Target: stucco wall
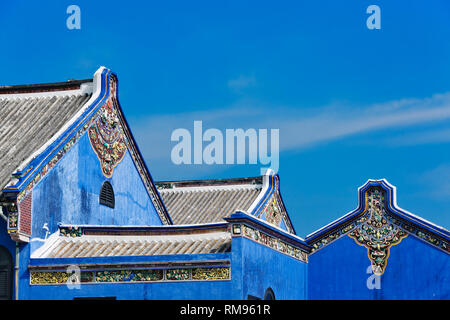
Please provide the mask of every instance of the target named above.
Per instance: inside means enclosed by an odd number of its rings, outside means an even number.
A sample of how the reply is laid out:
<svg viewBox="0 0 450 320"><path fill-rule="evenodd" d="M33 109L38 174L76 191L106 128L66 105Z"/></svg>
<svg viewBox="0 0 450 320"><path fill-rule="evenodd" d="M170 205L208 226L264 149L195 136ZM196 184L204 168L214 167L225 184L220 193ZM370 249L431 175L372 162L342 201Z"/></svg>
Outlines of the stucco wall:
<svg viewBox="0 0 450 320"><path fill-rule="evenodd" d="M46 232L43 227L46 222L51 234L56 231L58 223L69 224L116 225L158 225L162 224L149 197L139 174L128 151L115 169L111 179L105 178L101 172L99 160L91 147L88 136L86 133L79 141L64 157L42 180L33 190L32 245L32 252L42 243L38 238L44 239ZM110 181L113 187L115 195L115 208L113 209L99 204L99 195L102 184L106 180Z"/></svg>
<svg viewBox="0 0 450 320"><path fill-rule="evenodd" d="M241 270L242 287L241 292L242 296L238 299L247 299L249 295L263 299L266 291L269 287L273 290L276 299L290 299L301 300L306 298L306 290L307 264L291 257L273 250L263 245L242 237L235 237L232 242L233 254L233 264L236 270Z"/></svg>
<svg viewBox="0 0 450 320"><path fill-rule="evenodd" d="M6 221L0 218L0 245L6 248L10 253L13 258L14 258L15 252L15 242L11 240L11 238L7 231L7 226Z"/></svg>
<svg viewBox="0 0 450 320"><path fill-rule="evenodd" d="M391 248L385 272L380 277L380 289L369 289L367 283L372 274L367 272L371 262L367 255L367 249L356 244L354 240L349 237L345 236L310 256L308 276L308 299L450 299L450 256L417 238L410 235ZM368 282L375 284L373 277Z"/></svg>

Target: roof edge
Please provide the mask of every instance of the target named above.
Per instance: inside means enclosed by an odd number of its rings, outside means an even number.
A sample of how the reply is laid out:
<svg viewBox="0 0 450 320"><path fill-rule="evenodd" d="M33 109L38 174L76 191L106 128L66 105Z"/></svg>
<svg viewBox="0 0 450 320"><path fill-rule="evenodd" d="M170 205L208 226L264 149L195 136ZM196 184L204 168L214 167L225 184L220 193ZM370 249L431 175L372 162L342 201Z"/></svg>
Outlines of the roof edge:
<svg viewBox="0 0 450 320"><path fill-rule="evenodd" d="M35 84L17 85L12 85L0 86L0 96L4 95L21 94L37 93L48 92L55 92L62 91L75 90L80 89L81 85L86 83L93 82L93 79L75 80L70 79L64 82L46 83Z"/></svg>
<svg viewBox="0 0 450 320"><path fill-rule="evenodd" d="M278 237L288 239L293 242L297 245L302 247L304 250L308 250L312 247L302 238L285 230L270 224L266 221L258 218L254 216L249 213L242 211L238 211L227 217L222 218L230 223L238 222L242 222L249 221L263 229Z"/></svg>
<svg viewBox="0 0 450 320"><path fill-rule="evenodd" d="M305 241L309 243L313 242L329 232L336 229L345 224L355 217L362 213L365 209L364 193L369 187L376 186L381 186L387 193L386 201L388 209L398 217L408 221L421 228L423 228L437 236L445 239L449 242L450 238L450 231L443 227L439 226L408 211L399 207L397 204L397 191L395 186L391 184L384 178L382 179L368 179L365 184L358 188L358 207L305 237Z"/></svg>
<svg viewBox="0 0 450 320"><path fill-rule="evenodd" d="M40 167L45 159L57 149L61 148L61 141L58 145L59 141L63 140L71 135L80 123L80 121L77 121L83 114L96 107L103 99L107 90L105 89L106 84L104 79L110 71L102 66L95 72L93 80L93 93L91 97L75 115L62 127L47 142L34 152L25 160L20 164L12 175L17 178L11 180L2 191L10 193L18 193L23 189L23 185L32 176L36 174L36 170Z"/></svg>

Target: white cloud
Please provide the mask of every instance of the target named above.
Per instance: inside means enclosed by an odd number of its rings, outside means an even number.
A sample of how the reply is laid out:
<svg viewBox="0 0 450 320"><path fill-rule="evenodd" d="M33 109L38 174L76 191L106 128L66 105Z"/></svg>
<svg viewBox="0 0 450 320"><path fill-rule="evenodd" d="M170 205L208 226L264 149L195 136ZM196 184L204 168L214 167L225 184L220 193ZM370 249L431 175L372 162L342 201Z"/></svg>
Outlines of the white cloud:
<svg viewBox="0 0 450 320"><path fill-rule="evenodd" d="M395 101L387 102L387 103L358 108L340 107L324 108L315 115L304 118L297 117L291 120L283 121L280 131L282 136L281 149L288 150L299 149L316 144L367 132L407 127L446 120L450 119L450 93L442 95L436 95L431 98L420 100L416 99Z"/></svg>
<svg viewBox="0 0 450 320"><path fill-rule="evenodd" d="M256 85L256 80L254 76L253 75L249 76L244 75L240 75L238 78L232 79L228 81L228 87L233 90L237 92L241 92L241 90L251 87Z"/></svg>
<svg viewBox="0 0 450 320"><path fill-rule="evenodd" d="M450 129L443 128L445 129L441 129L426 131L416 132L396 137L387 141L388 144L394 146L407 146L429 144L433 144L450 143Z"/></svg>
<svg viewBox="0 0 450 320"><path fill-rule="evenodd" d="M449 200L450 198L450 164L441 164L441 165L433 169L422 174L420 181L424 183L424 184L428 186L430 196L436 199L440 199Z"/></svg>
<svg viewBox="0 0 450 320"><path fill-rule="evenodd" d="M178 128L185 128L192 132L194 120L202 120L204 129L215 128L222 130L229 128L280 129L280 151L298 151L321 144L369 132L379 132L400 128L404 131L414 129L421 125L425 125L435 131L430 131L420 139L411 138L411 144L418 143L430 143L444 139L444 134L448 138L450 134L449 130L438 132L434 126L450 119L450 93L434 95L430 98L420 99L406 99L390 101L384 103L365 106L339 105L334 105L317 108L300 108L273 106L252 100L243 99L226 109L218 110L149 116L138 119L130 119L131 128L146 160L151 163L158 163L158 167L167 167L171 163L170 156L171 150L175 143L170 141L172 131ZM212 167L216 170L223 170L222 166L211 166L205 170L210 171ZM184 170L179 166L171 165L169 170Z"/></svg>

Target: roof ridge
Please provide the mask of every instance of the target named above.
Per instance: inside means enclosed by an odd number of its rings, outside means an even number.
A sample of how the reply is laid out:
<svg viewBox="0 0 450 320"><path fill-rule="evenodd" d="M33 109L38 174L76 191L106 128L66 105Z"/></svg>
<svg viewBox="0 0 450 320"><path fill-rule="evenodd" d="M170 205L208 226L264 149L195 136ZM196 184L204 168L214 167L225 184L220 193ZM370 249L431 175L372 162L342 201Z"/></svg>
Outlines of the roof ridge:
<svg viewBox="0 0 450 320"><path fill-rule="evenodd" d="M89 79L77 80L70 79L64 82L42 83L36 84L14 85L10 85L0 86L0 94L14 94L29 93L46 92L63 91L80 89L80 86L85 83L93 82L93 78Z"/></svg>
<svg viewBox="0 0 450 320"><path fill-rule="evenodd" d="M259 176L255 177L232 178L218 179L191 180L165 181L159 181L155 182L156 187L163 190L166 189L180 188L189 187L209 187L226 186L249 185L262 185L263 181L263 176Z"/></svg>

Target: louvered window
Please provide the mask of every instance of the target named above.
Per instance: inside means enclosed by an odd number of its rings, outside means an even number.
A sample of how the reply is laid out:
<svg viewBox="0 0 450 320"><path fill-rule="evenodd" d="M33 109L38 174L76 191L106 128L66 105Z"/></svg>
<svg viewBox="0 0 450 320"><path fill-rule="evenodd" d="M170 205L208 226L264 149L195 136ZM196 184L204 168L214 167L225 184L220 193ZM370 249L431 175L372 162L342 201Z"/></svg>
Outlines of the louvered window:
<svg viewBox="0 0 450 320"><path fill-rule="evenodd" d="M9 253L5 248L0 246L0 300L7 300L11 299L12 289L12 259Z"/></svg>
<svg viewBox="0 0 450 320"><path fill-rule="evenodd" d="M113 188L110 182L109 181L105 181L102 186L100 191L99 202L100 204L113 208L115 207L115 200Z"/></svg>

